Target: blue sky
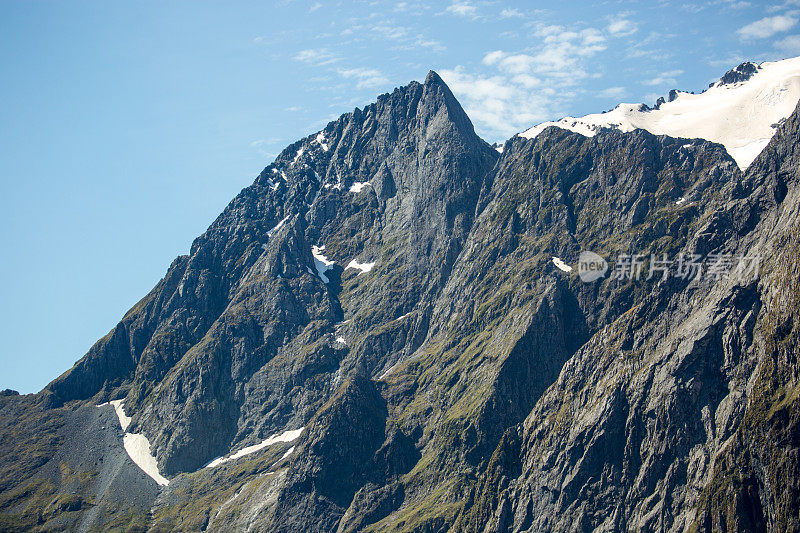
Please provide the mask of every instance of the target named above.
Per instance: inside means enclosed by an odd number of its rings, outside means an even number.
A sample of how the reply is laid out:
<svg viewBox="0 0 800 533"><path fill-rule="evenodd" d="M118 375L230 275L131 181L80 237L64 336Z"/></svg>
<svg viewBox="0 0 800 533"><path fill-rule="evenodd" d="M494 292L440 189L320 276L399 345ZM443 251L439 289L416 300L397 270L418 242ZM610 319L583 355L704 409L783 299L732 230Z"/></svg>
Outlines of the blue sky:
<svg viewBox="0 0 800 533"><path fill-rule="evenodd" d="M290 1L276 2L58 2L6 0L0 3L0 277L4 281L0 323L0 386L33 393L69 367L162 277L175 255L187 253L190 243L284 146L323 127L326 122L434 69L449 83L486 141L500 141L541 121L605 110L622 101L652 103L671 88L699 91L743 59L770 60L800 55L800 1L766 3L753 1L553 2L456 1L435 3Z"/></svg>

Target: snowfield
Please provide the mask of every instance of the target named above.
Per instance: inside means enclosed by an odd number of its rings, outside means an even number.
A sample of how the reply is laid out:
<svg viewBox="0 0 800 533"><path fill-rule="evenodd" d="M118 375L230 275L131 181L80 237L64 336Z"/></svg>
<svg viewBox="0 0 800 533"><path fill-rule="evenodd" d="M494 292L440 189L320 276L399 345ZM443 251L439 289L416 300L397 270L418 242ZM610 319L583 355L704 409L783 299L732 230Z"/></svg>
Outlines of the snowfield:
<svg viewBox="0 0 800 533"><path fill-rule="evenodd" d="M557 126L591 138L602 128L612 128L627 132L637 129L643 129L657 135L685 138L699 138L722 144L741 169L745 170L766 146L776 131L776 125L791 115L800 99L800 57L759 65L757 72L746 82L727 84L718 82L701 94L679 92L673 101L664 103L657 109L648 109L639 104L620 104L614 110L604 113L587 115L579 118L566 117L554 122L542 123L520 134L524 138L534 138L549 126Z"/></svg>
<svg viewBox="0 0 800 533"><path fill-rule="evenodd" d="M256 452L275 443L284 442L292 442L298 438L305 427L300 427L299 429L286 431L280 434L276 434L255 445L249 446L242 449L229 456L217 458L210 462L205 468L213 468L220 465ZM294 450L293 446L290 450Z"/></svg>

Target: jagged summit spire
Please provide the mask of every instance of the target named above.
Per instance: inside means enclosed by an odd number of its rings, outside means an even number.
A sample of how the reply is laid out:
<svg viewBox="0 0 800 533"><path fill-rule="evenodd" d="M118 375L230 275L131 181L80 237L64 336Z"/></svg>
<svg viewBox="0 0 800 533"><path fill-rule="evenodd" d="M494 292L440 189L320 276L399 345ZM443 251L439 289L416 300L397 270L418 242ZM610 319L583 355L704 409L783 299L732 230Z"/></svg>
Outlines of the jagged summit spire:
<svg viewBox="0 0 800 533"><path fill-rule="evenodd" d="M428 85L441 84L446 85L438 73L433 70L429 70L424 82L424 85Z"/></svg>
<svg viewBox="0 0 800 533"><path fill-rule="evenodd" d="M444 80L434 70L430 70L427 75L423 84L424 94L428 95L429 99L442 102L446 106L449 117L458 130L470 137L476 136L472 122L455 96Z"/></svg>

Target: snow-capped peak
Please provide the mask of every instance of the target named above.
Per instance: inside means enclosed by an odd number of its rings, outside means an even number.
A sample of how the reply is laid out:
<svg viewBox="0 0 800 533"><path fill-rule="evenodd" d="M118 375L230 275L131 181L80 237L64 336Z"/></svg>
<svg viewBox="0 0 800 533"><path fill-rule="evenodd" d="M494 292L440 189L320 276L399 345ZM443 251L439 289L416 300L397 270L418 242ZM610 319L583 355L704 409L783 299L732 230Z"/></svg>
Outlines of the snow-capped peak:
<svg viewBox="0 0 800 533"><path fill-rule="evenodd" d="M677 92L671 96L671 101L661 103L655 110L641 104L621 104L609 112L589 115L580 118L566 117L557 121L542 123L520 134L524 138L533 138L552 125L591 137L604 128L612 128L627 132L637 129L643 129L657 135L687 138L699 138L722 144L741 169L746 169L766 146L774 134L779 123L790 116L800 99L800 57L775 62L763 63L757 66L751 63L745 63L730 71L719 81L700 94Z"/></svg>

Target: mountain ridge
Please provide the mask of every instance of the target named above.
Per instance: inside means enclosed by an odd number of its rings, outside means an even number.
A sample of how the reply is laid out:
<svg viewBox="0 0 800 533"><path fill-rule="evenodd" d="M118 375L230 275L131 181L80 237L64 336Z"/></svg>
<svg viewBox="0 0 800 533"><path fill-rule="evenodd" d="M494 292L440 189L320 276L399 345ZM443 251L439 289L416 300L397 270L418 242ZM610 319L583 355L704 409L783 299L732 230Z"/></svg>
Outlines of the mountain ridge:
<svg viewBox="0 0 800 533"><path fill-rule="evenodd" d="M655 134L666 134L674 137L701 138L723 144L744 171L766 145L775 132L777 124L789 116L800 99L800 57L774 62L765 62L758 65L746 62L731 70L700 94L671 90L668 102L661 99L654 109L641 104L620 104L609 112L588 115L579 118L566 117L554 122L545 122L518 134L524 137L536 137L545 127L556 126L590 136L601 128L613 128L625 131L640 128Z"/></svg>

